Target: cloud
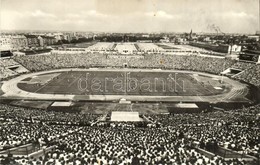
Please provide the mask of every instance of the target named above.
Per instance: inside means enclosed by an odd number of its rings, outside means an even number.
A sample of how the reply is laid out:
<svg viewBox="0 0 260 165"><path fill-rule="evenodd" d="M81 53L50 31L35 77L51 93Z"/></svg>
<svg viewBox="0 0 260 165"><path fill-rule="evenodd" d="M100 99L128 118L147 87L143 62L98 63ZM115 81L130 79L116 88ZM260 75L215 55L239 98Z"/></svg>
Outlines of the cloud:
<svg viewBox="0 0 260 165"><path fill-rule="evenodd" d="M177 18L177 15L172 15L165 12L165 11L160 10L156 12L146 12L145 14L146 16L158 18L169 19Z"/></svg>
<svg viewBox="0 0 260 165"><path fill-rule="evenodd" d="M68 18L80 19L87 18L104 18L108 17L108 15L100 13L95 10L90 10L88 11L81 11L78 13L70 13L66 15Z"/></svg>
<svg viewBox="0 0 260 165"><path fill-rule="evenodd" d="M36 10L30 13L30 15L34 17L41 17L44 18L42 17L47 18L55 18L57 17L53 14L47 13L40 10Z"/></svg>
<svg viewBox="0 0 260 165"><path fill-rule="evenodd" d="M21 12L13 10L4 10L6 11L2 11L1 14L4 17L11 17L26 18L57 18L57 16L53 14L41 11L42 10L35 10L30 12L28 11Z"/></svg>
<svg viewBox="0 0 260 165"><path fill-rule="evenodd" d="M126 32L153 32L158 31L181 32L185 31L188 32L192 29L199 32L207 31L207 24L215 24L219 26L223 32L254 33L258 26L259 22L258 14L259 10L258 0L242 1L244 0L229 0L229 6L225 0L220 0L212 1L202 0L199 2L192 0L143 0L72 0L65 1L61 0L44 0L43 4L41 0L26 0L22 2L15 0L3 0L0 12L1 29L43 29L58 30L62 29L71 30L103 31Z"/></svg>
<svg viewBox="0 0 260 165"><path fill-rule="evenodd" d="M253 15L245 12L231 11L229 11L227 12L218 13L215 15L219 16L232 18L236 19L243 18L257 18Z"/></svg>
<svg viewBox="0 0 260 165"><path fill-rule="evenodd" d="M66 15L68 18L78 18L82 17L78 14L70 13Z"/></svg>
<svg viewBox="0 0 260 165"><path fill-rule="evenodd" d="M95 10L91 10L86 13L86 14L90 16L99 17L107 17L107 15L103 14L100 13Z"/></svg>

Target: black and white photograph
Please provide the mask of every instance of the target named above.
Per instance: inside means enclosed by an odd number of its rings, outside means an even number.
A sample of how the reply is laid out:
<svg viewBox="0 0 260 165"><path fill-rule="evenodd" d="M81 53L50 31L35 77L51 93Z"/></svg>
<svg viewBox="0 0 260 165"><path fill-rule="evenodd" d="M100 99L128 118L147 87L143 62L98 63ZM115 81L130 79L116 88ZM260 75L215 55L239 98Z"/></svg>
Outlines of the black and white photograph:
<svg viewBox="0 0 260 165"><path fill-rule="evenodd" d="M260 0L0 0L0 165L260 165Z"/></svg>

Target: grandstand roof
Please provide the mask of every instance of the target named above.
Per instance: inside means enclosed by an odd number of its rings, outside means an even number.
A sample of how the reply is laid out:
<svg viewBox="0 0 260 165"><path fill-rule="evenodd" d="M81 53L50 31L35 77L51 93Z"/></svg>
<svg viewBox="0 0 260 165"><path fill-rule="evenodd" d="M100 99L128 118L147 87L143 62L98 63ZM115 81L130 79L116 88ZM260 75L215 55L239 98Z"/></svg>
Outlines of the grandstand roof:
<svg viewBox="0 0 260 165"><path fill-rule="evenodd" d="M51 51L53 49L40 49L38 50L23 50L19 51L22 52L26 54L27 55L32 55L42 53L47 53Z"/></svg>
<svg viewBox="0 0 260 165"><path fill-rule="evenodd" d="M27 38L37 38L37 36L35 35L23 35Z"/></svg>
<svg viewBox="0 0 260 165"><path fill-rule="evenodd" d="M9 57L13 55L11 51L10 53L9 49L8 51L0 51L0 57Z"/></svg>
<svg viewBox="0 0 260 165"><path fill-rule="evenodd" d="M260 51L258 50L246 50L242 52L253 54L260 55Z"/></svg>

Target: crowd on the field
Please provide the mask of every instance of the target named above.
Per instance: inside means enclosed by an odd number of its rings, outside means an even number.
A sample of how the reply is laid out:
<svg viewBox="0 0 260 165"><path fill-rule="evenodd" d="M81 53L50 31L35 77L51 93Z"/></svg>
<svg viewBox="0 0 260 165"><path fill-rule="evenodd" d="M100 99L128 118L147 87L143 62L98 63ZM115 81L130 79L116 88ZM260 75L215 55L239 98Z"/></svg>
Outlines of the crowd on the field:
<svg viewBox="0 0 260 165"><path fill-rule="evenodd" d="M59 112L53 112L42 110L30 109L1 104L0 151L6 149L30 143L36 143L43 148L55 145L55 149L44 156L32 158L9 158L1 156L3 162L10 161L15 161L21 164L74 164L91 164L95 165L102 164L193 164L246 164L245 161L236 159L226 160L218 156L208 158L198 152L194 149L194 143L201 148L211 151L212 142L219 146L233 150L242 153L258 157L260 152L260 119L259 121L260 105L231 111L220 111L203 113L166 115L146 115L154 123L153 126L127 123L119 123L82 125L78 124L83 120L90 123L94 123L98 119L99 115L85 115L82 119L81 114L75 114Z"/></svg>

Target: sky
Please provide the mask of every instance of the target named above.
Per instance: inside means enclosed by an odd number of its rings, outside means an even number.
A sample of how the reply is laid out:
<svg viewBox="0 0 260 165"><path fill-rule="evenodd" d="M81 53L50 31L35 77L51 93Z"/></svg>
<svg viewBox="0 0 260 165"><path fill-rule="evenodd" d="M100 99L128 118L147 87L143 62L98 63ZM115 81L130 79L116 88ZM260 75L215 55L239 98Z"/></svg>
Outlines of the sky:
<svg viewBox="0 0 260 165"><path fill-rule="evenodd" d="M260 0L0 0L0 28L3 30L38 30L71 31L117 32L190 32L192 28L192 32L216 32L216 29L225 33L255 33L260 28L259 7Z"/></svg>

